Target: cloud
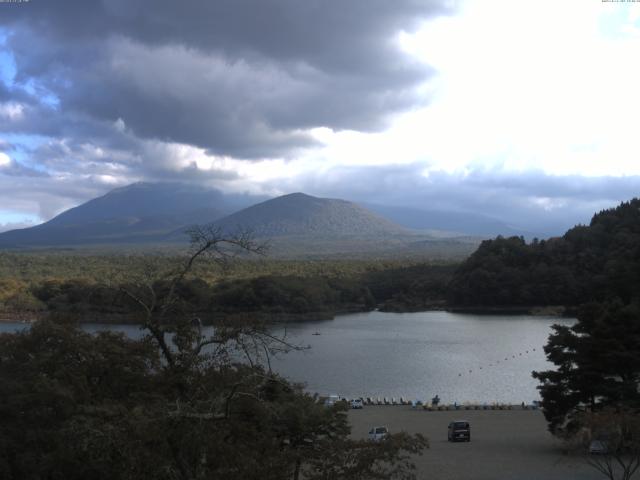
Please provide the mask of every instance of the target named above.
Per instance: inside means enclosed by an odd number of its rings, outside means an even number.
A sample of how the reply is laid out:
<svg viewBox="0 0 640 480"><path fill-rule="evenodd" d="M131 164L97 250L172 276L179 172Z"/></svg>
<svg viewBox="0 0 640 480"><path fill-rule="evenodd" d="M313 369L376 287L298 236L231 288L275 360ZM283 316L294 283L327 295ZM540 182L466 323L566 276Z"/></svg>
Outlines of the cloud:
<svg viewBox="0 0 640 480"><path fill-rule="evenodd" d="M23 222L11 222L1 223L0 221L0 233L16 229L28 228L33 226L36 224L35 223L27 221Z"/></svg>
<svg viewBox="0 0 640 480"><path fill-rule="evenodd" d="M49 219L64 209L70 208L90 198L97 196L103 192L104 186L98 185L89 178L84 182L78 182L75 178L71 180L62 178L54 179L43 177L27 177L2 175L0 170L0 191L2 191L2 211L10 213L12 218L19 217L28 217L33 218L35 222ZM0 222L6 222L4 212L0 217Z"/></svg>
<svg viewBox="0 0 640 480"><path fill-rule="evenodd" d="M4 9L0 18L0 133L13 139L12 161L0 169L0 193L3 205L18 212L30 211L45 220L59 211L118 186L137 181L190 181L234 191L261 190L251 183L251 168L262 168L265 159L277 158L290 163L323 143L311 132L317 127L368 131L382 129L395 114L429 101L421 86L434 75L425 63L402 52L397 41L400 32L413 32L427 19L452 12L444 0L368 0L308 2L293 0L196 0L184 5L168 0L65 0L58 2L30 2Z"/></svg>
<svg viewBox="0 0 640 480"><path fill-rule="evenodd" d="M243 162L228 158L213 156L204 149L187 145L148 140L141 140L124 132L101 144L80 139L49 139L30 149L27 156L30 162L39 166L37 170L18 163L2 150L20 151L10 143L0 144L0 189L3 209L25 213L35 213L42 221L47 220L64 210L101 195L114 188L138 181L164 182L168 181L198 184L208 187L222 187L227 191L244 191L242 174L238 173Z"/></svg>
<svg viewBox="0 0 640 480"><path fill-rule="evenodd" d="M3 8L0 24L0 133L6 140L0 148L0 202L4 208L46 219L67 208L134 181L182 181L216 187L224 191L276 194L297 191L364 201L491 214L532 229L556 233L578 221L587 221L593 212L637 195L639 141L635 131L640 71L633 61L640 47L637 35L632 40L607 13L615 6L569 0L566 4L465 0L457 12L447 7L453 1L388 0L193 0L186 4L165 0L63 0L56 2L33 1ZM601 36L602 19L612 34Z"/></svg>
<svg viewBox="0 0 640 480"><path fill-rule="evenodd" d="M0 104L0 117L8 118L11 122L16 119L20 119L23 115L24 106L18 103L7 102Z"/></svg>
<svg viewBox="0 0 640 480"><path fill-rule="evenodd" d="M175 1L69 1L53 3L37 2L7 11L3 26L10 32L6 42L16 61L16 84L40 88L39 97L55 98L56 119L83 116L95 121L115 122L120 118L137 137L199 146L214 154L243 158L289 157L300 149L318 144L306 131L315 128L370 130L382 128L390 115L426 101L419 88L432 73L424 64L401 52L395 38L402 31L413 31L428 18L447 12L441 2L406 0L391 3L379 0L330 1L318 3L293 0L196 1L177 8ZM51 134L50 127L29 123L38 133Z"/></svg>
<svg viewBox="0 0 640 480"><path fill-rule="evenodd" d="M350 199L357 202L404 206L426 210L453 211L472 213L498 218L521 230L532 232L540 236L561 235L567 229L579 223L588 223L595 212L605 208L609 208L637 196L640 189L640 176L612 177L588 177L576 175L560 176L549 175L541 171L513 172L497 169L477 169L462 173L452 173L441 171L428 171L428 165L418 162L410 165L349 167L336 167L323 172L307 173L285 181L279 180L265 183L265 187L276 195L298 190L319 196Z"/></svg>

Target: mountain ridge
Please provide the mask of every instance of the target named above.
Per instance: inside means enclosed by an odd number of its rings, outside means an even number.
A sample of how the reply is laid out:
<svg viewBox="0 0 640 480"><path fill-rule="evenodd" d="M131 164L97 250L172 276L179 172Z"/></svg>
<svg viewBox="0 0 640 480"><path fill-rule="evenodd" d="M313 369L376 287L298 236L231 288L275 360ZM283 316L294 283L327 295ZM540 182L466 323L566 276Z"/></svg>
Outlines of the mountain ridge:
<svg viewBox="0 0 640 480"><path fill-rule="evenodd" d="M509 236L522 236L529 238L542 235L513 226L503 221L488 215L454 210L442 210L426 207L412 207L369 203L359 203L370 210L406 228L425 231L437 231L450 236L463 235L470 235L490 237L498 235Z"/></svg>
<svg viewBox="0 0 640 480"><path fill-rule="evenodd" d="M0 247L12 248L94 244L162 242L165 236L178 228L200 223L209 223L262 198L239 195L225 195L218 190L172 182L158 183L139 182L115 189L61 213L50 220L34 227L12 230L0 233Z"/></svg>
<svg viewBox="0 0 640 480"><path fill-rule="evenodd" d="M359 204L343 199L315 197L301 192L296 192L269 199L245 194L228 194L212 189L184 184L167 182L158 184L141 182L116 189L63 212L47 222L33 227L0 233L0 248L19 249L42 248L152 248L169 249L182 248L189 242L185 231L194 224L210 224L228 235L240 229L249 231L257 238L268 239L272 247L270 255L286 257L346 255L351 257L365 255L421 255L445 257L452 251L457 258L464 253L470 253L470 247L480 239L456 237L439 232L437 239L432 232L411 230L380 215Z"/></svg>
<svg viewBox="0 0 640 480"><path fill-rule="evenodd" d="M259 237L276 237L296 235L319 235L323 236L350 235L376 236L403 233L409 233L406 229L382 217L355 203L340 199L320 198L299 192L295 192L267 200L234 213L214 222L214 225L228 232L238 228L247 228Z"/></svg>

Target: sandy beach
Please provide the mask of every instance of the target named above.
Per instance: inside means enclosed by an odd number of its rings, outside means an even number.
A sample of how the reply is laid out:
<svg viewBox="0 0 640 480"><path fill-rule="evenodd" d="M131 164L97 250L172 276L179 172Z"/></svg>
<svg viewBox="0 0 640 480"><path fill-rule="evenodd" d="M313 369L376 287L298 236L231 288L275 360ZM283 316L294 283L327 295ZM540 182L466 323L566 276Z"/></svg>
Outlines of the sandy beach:
<svg viewBox="0 0 640 480"><path fill-rule="evenodd" d="M421 433L429 439L431 447L415 459L419 479L442 480L501 480L505 479L532 480L601 480L603 476L586 464L584 458L579 455L567 455L563 453L562 444L548 433L542 412L538 410L478 410L434 411L416 410L408 406L366 406L361 410L350 410L349 416L352 426L352 436L356 438L366 438L369 429L374 426L387 426L391 432L406 431L410 433ZM447 441L447 425L451 420L467 419L471 425L471 442L452 443Z"/></svg>

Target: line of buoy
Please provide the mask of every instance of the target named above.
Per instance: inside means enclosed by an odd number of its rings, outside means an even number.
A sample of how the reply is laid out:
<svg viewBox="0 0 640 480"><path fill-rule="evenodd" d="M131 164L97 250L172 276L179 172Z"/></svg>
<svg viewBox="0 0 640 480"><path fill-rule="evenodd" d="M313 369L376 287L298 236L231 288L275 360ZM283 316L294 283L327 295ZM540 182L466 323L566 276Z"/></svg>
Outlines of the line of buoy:
<svg viewBox="0 0 640 480"><path fill-rule="evenodd" d="M518 357L522 357L524 352L525 355L536 351L536 348L531 348L530 350L528 349L523 352L520 352L511 355L511 359L514 359L515 359L517 355ZM494 362L487 365L485 366L490 367L497 366L502 363L500 362L505 362L511 360L508 356L501 360L497 360ZM473 369L469 369L467 373L473 373ZM463 376L463 372L459 373L458 374L459 377ZM480 366L479 369L482 370L484 366Z"/></svg>

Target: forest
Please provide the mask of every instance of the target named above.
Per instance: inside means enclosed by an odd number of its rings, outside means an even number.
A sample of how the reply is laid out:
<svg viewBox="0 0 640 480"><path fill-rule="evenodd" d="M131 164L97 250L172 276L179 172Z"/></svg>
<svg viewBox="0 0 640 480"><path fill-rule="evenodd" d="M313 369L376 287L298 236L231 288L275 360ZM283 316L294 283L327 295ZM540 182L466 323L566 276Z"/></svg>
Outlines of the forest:
<svg viewBox="0 0 640 480"><path fill-rule="evenodd" d="M500 237L482 242L478 249L462 263L420 259L283 260L260 256L253 258L242 257L224 265L203 262L195 266L181 286L179 298L200 315L216 317L243 312L263 316L271 320L285 319L330 318L338 313L369 310L408 311L448 308L504 308L542 306L565 306L572 313L584 302L618 299L624 303L632 302L640 289L640 201L635 199L594 215L589 225L578 225L559 237L528 242L521 237ZM121 292L128 278L143 281L152 275L157 283L183 261L184 256L173 254L129 254L44 252L0 252L0 315L4 318L36 317L49 312L73 313L84 319L117 317L124 322L131 306Z"/></svg>
<svg viewBox="0 0 640 480"><path fill-rule="evenodd" d="M205 235L196 238L196 249L168 274L153 282L154 272L139 276L127 275L117 291L130 302L123 305L138 321L145 336L135 341L117 332L103 332L93 335L83 331L67 312L34 322L29 329L0 335L0 477L4 479L107 479L138 480L142 479L193 480L204 478L247 479L415 479L412 456L421 454L429 443L421 434L393 433L377 442L351 439L345 402L328 407L298 386L279 376L261 361L273 354L303 348L275 335L254 318L219 323L211 333L204 333L200 319L194 318L188 292L195 290L186 279L194 265L207 258L220 265L225 255L216 247L227 242L248 250L256 248L251 241ZM53 305L77 301L84 290L67 285L66 289L49 286L34 293ZM111 290L97 293L105 304L111 301ZM90 304L100 304L97 296Z"/></svg>
<svg viewBox="0 0 640 480"><path fill-rule="evenodd" d="M198 264L180 286L179 299L193 311L206 320L239 313L250 313L274 321L331 318L337 313L372 310L407 311L443 307L447 288L456 264L410 260L319 260L311 261L271 259L267 257L236 259L223 265L204 262ZM64 252L39 252L35 253L0 253L0 316L7 318L35 318L48 313L74 314L83 321L129 321L128 314L131 310L131 301L121 291L131 279L144 282L151 278L160 292L163 276L169 275L184 259L183 255L135 255L75 254Z"/></svg>
<svg viewBox="0 0 640 480"><path fill-rule="evenodd" d="M456 271L448 287L447 301L451 305L496 306L562 305L575 307L586 302L617 298L625 304L637 298L640 286L640 200L634 199L615 208L602 211L594 215L589 225L579 225L569 230L561 237L527 243L522 237L498 238L485 241Z"/></svg>

